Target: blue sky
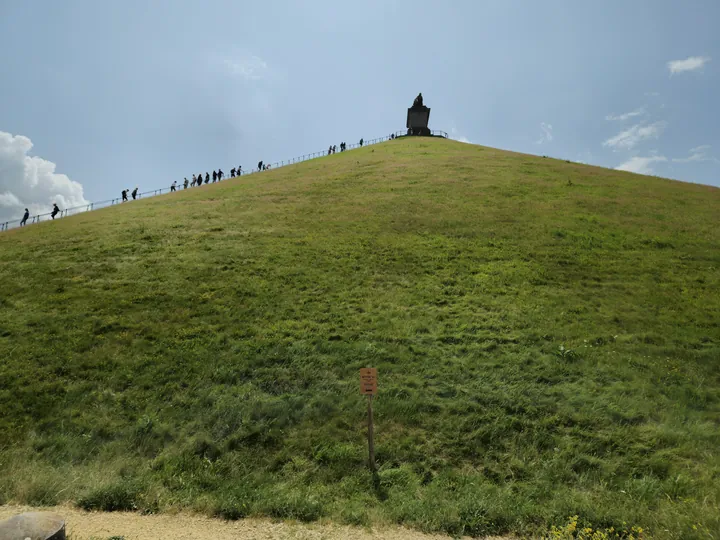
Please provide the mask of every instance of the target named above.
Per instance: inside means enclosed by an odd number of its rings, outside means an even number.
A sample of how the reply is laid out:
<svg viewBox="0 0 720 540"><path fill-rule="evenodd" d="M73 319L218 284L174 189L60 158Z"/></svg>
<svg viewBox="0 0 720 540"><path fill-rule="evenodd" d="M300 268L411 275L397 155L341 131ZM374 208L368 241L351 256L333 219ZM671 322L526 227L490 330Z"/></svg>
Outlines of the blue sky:
<svg viewBox="0 0 720 540"><path fill-rule="evenodd" d="M24 0L19 2L0 1L0 208L0 219L12 217L28 204L40 210L60 199L61 205L117 197L122 188L156 189L201 171L286 159L338 144L381 136L404 128L406 109L420 90L432 109L430 128L446 130L455 138L479 144L720 186L720 39L718 35L720 4L717 0L649 0L592 2L487 0L419 1L363 0L358 2L189 0L125 0L121 2Z"/></svg>

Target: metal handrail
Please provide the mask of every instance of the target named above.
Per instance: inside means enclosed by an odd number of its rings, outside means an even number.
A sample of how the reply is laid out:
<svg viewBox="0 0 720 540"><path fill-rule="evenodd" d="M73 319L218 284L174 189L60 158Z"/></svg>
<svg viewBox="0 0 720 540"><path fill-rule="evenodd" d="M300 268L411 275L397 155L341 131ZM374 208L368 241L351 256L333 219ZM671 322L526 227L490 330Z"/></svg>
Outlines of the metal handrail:
<svg viewBox="0 0 720 540"><path fill-rule="evenodd" d="M122 197L97 202L91 202L87 204L73 207L62 210L57 214L56 218L65 217L114 205L122 202ZM329 155L328 151L326 150L272 163L266 165L269 170ZM388 136L367 140L363 140L363 144L357 143L346 145L346 151L383 142L408 135L407 131L398 131ZM138 198L163 194L171 191L171 186L169 186L136 194ZM0 232L19 227L22 219L0 222ZM52 212L43 213L28 217L27 224L39 223L44 218L51 217ZM242 170L235 177L245 176L263 171L252 169L248 170ZM449 138L447 132L434 130L430 133L435 137ZM178 183L176 187L176 192L185 189L183 184ZM228 174L224 179L235 178ZM220 180L210 182L212 183L219 182Z"/></svg>

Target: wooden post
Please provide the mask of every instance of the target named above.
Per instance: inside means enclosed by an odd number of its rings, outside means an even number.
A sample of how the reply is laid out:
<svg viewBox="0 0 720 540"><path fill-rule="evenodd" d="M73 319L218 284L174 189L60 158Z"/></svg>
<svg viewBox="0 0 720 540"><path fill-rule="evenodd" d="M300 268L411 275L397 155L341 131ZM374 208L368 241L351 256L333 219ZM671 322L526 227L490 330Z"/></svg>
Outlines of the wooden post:
<svg viewBox="0 0 720 540"><path fill-rule="evenodd" d="M374 432L374 426L372 404L372 400L377 391L377 368L360 368L360 385L361 395L368 395L368 439L369 461L370 471L375 472Z"/></svg>
<svg viewBox="0 0 720 540"><path fill-rule="evenodd" d="M373 396L371 393L368 397L368 438L369 460L369 466L371 471L374 472L375 470L375 462L374 439L374 426L373 415L372 402Z"/></svg>

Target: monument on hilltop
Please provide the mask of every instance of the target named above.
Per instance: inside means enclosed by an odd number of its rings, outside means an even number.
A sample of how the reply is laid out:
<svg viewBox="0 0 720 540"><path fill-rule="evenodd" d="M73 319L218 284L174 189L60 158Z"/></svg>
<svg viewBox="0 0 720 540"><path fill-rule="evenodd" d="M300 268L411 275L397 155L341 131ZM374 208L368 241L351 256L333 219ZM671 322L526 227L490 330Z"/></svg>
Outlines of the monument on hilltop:
<svg viewBox="0 0 720 540"><path fill-rule="evenodd" d="M408 129L407 135L431 136L431 132L428 127L430 112L430 108L424 106L422 92L415 99L411 108L408 109L406 125Z"/></svg>

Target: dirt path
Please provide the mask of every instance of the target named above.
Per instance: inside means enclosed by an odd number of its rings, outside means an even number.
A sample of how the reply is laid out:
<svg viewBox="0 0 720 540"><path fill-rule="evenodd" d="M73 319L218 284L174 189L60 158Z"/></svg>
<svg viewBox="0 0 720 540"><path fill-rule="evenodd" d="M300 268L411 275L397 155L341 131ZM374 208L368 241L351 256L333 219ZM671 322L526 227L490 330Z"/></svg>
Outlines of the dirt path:
<svg viewBox="0 0 720 540"><path fill-rule="evenodd" d="M44 508L39 509L15 506L0 506L0 520L31 510L49 511L62 515L66 521L69 540L107 540L112 537L122 538L126 540L154 540L163 539L186 540L250 540L289 539L296 540L362 540L371 539L394 540L435 540L451 538L438 535L428 535L397 527L375 530L326 524L302 524L256 519L247 519L229 522L185 513L142 516L135 513L91 513L68 507Z"/></svg>

